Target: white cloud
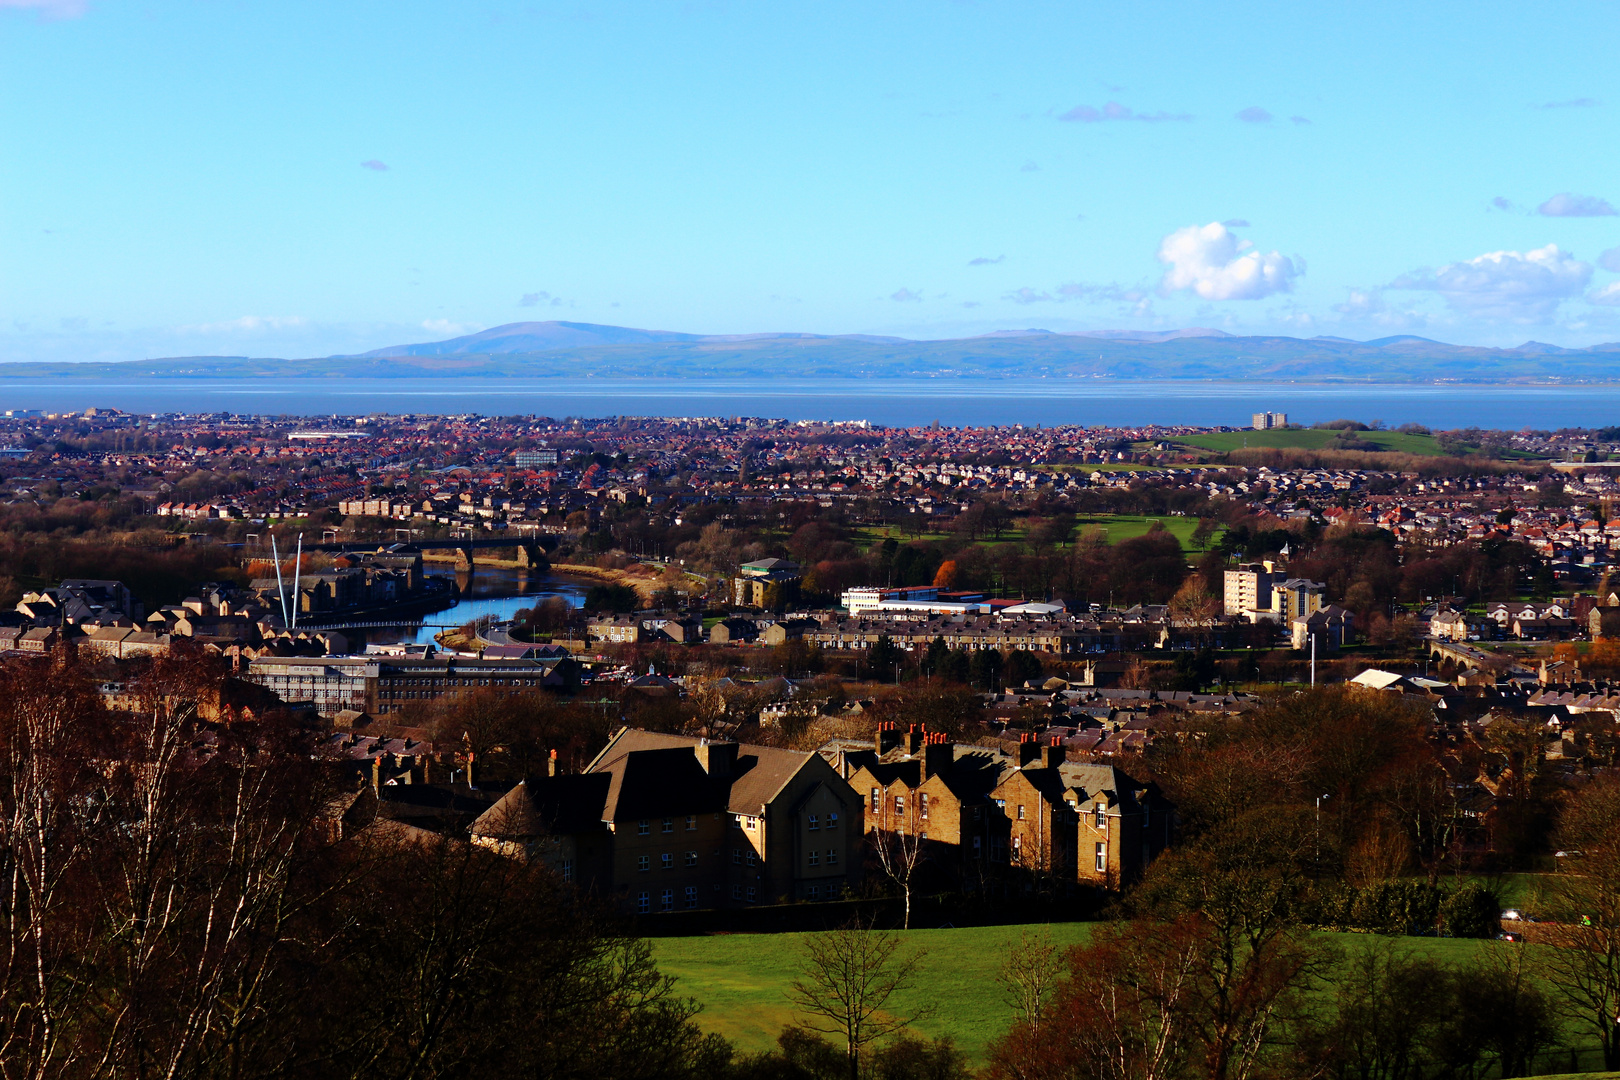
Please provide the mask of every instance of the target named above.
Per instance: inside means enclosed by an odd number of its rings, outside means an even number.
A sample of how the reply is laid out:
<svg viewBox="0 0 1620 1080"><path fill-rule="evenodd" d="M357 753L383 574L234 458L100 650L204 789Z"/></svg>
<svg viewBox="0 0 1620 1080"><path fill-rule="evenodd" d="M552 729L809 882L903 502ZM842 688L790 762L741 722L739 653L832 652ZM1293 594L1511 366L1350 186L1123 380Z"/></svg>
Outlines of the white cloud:
<svg viewBox="0 0 1620 1080"><path fill-rule="evenodd" d="M1291 291L1295 277L1301 272L1292 260L1276 251L1266 254L1254 249L1249 241L1241 240L1223 223L1213 222L1204 226L1190 226L1174 231L1163 239L1158 255L1159 261L1168 267L1160 283L1159 292L1165 296L1188 289L1205 300L1259 299L1273 294Z"/></svg>
<svg viewBox="0 0 1620 1080"><path fill-rule="evenodd" d="M370 159L360 163L361 167L373 171L388 171L389 167L386 163L376 159Z"/></svg>
<svg viewBox="0 0 1620 1080"><path fill-rule="evenodd" d="M58 19L75 18L85 14L87 7L85 0L0 0L0 10L10 9L35 11L43 19Z"/></svg>
<svg viewBox="0 0 1620 1080"><path fill-rule="evenodd" d="M890 299L899 302L922 302L923 296L918 292L914 291L907 287L902 287L890 296Z"/></svg>
<svg viewBox="0 0 1620 1080"><path fill-rule="evenodd" d="M1352 317L1366 317L1382 314L1385 310L1385 304L1381 293L1376 290L1360 290L1351 288L1347 300L1334 306L1333 310L1341 314Z"/></svg>
<svg viewBox="0 0 1620 1080"><path fill-rule="evenodd" d="M1590 279L1594 268L1551 244L1528 252L1498 251L1443 266L1437 271L1421 270L1400 276L1388 288L1437 291L1452 309L1479 316L1523 322L1549 321L1562 301L1582 293Z"/></svg>
<svg viewBox="0 0 1620 1080"><path fill-rule="evenodd" d="M1055 299L1048 293L1026 286L1004 295L1002 299L1021 304L1026 304L1051 301Z"/></svg>
<svg viewBox="0 0 1620 1080"><path fill-rule="evenodd" d="M1578 195L1566 192L1553 195L1537 208L1541 216L1564 217L1614 216L1618 213L1615 208L1605 200L1599 197Z"/></svg>
<svg viewBox="0 0 1620 1080"><path fill-rule="evenodd" d="M1139 121L1143 122L1190 121L1193 117L1184 113L1174 114L1161 111L1154 113L1138 113L1131 108L1114 101L1109 101L1100 109L1087 105L1079 105L1058 117L1061 121L1088 123L1095 123L1111 121Z"/></svg>
<svg viewBox="0 0 1620 1080"><path fill-rule="evenodd" d="M1272 113L1260 106L1256 105L1244 108L1235 115L1236 119L1249 123L1269 123L1273 118Z"/></svg>
<svg viewBox="0 0 1620 1080"><path fill-rule="evenodd" d="M1615 272L1620 272L1620 246L1606 250L1599 255L1597 262L1603 269Z"/></svg>
<svg viewBox="0 0 1620 1080"><path fill-rule="evenodd" d="M480 327L473 324L462 324L446 319L438 318L434 319L423 320L420 325L424 330L448 336L460 336L476 331Z"/></svg>
<svg viewBox="0 0 1620 1080"><path fill-rule="evenodd" d="M307 325L307 319L297 316L244 316L235 319L181 327L179 332L187 334L256 334L302 328Z"/></svg>
<svg viewBox="0 0 1620 1080"><path fill-rule="evenodd" d="M1607 306L1620 306L1620 281L1614 281L1588 294L1587 299L1592 303Z"/></svg>

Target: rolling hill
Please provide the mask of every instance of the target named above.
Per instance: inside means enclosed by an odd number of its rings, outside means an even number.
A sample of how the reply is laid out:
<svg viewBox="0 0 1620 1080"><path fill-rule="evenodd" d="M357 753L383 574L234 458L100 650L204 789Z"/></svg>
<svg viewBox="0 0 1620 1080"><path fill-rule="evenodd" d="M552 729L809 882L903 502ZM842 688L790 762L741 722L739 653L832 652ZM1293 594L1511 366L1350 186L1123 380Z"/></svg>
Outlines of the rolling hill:
<svg viewBox="0 0 1620 1080"><path fill-rule="evenodd" d="M959 339L919 340L862 335L770 334L704 335L569 322L513 323L442 341L390 346L357 355L304 359L229 357L180 357L121 363L0 364L0 377L128 378L405 377L534 377L565 376L693 378L1074 378L1292 381L1350 383L1401 382L1620 382L1620 342L1573 349L1531 342L1509 349L1454 345L1406 335L1361 342L1332 337L1234 336L1202 328L1157 332L1057 333L1036 328Z"/></svg>

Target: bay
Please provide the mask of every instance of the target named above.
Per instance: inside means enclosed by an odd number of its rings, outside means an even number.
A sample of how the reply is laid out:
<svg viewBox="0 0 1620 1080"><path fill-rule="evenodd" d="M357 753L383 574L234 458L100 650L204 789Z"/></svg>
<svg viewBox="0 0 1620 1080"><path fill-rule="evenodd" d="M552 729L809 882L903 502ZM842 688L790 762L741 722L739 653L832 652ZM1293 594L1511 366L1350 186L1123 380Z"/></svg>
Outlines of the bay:
<svg viewBox="0 0 1620 1080"><path fill-rule="evenodd" d="M1144 425L1247 425L1251 412L1285 411L1293 421L1307 424L1343 417L1446 428L1473 426L1503 429L1611 426L1620 423L1620 384L1346 384L1037 378L1023 379L620 379L593 377L558 377L543 379L346 378L259 380L140 380L6 379L0 382L0 409L78 410L106 406L139 413L216 413L321 417L374 414L713 417L755 417L791 420L866 421L883 426L1027 424Z"/></svg>

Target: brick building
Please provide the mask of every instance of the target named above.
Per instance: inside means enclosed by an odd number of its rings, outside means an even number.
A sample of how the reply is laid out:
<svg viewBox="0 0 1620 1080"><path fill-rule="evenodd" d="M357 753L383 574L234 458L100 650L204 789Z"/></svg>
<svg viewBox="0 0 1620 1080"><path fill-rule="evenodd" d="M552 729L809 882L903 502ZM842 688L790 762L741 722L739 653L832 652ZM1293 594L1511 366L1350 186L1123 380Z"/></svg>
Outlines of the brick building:
<svg viewBox="0 0 1620 1080"><path fill-rule="evenodd" d="M547 860L567 879L605 898L622 911L635 914L837 898L860 880L862 839L860 799L824 758L816 754L623 728L580 775L529 777L473 823L473 841L510 854Z"/></svg>
<svg viewBox="0 0 1620 1080"><path fill-rule="evenodd" d="M892 723L880 729L871 745L833 742L821 748L862 799L865 832L917 832L927 840L925 855L932 884L1000 888L1048 881L1055 884L1117 889L1139 878L1151 862L1168 847L1173 834L1174 809L1153 786L1138 783L1114 765L1070 762L1062 745L1022 741L1013 753L998 747L960 745L916 729L901 733Z"/></svg>

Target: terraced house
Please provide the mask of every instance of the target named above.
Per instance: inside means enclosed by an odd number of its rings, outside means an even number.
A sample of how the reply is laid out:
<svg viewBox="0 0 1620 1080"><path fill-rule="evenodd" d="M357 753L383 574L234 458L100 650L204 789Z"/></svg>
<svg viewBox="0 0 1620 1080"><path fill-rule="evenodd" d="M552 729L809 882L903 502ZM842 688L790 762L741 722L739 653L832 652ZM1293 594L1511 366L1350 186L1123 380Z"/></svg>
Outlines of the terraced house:
<svg viewBox="0 0 1620 1080"><path fill-rule="evenodd" d="M1140 878L1149 864L1168 847L1173 837L1174 809L1154 786L1138 783L1114 765L1069 761L1064 746L1055 739L1044 744L1027 735L1013 753L997 746L961 745L915 728L903 733L890 723L880 729L871 745L836 740L820 749L863 799L866 833L913 834L924 839L923 874L931 885L1003 891L1045 885L1116 890Z"/></svg>
<svg viewBox="0 0 1620 1080"><path fill-rule="evenodd" d="M862 809L853 789L817 754L622 728L580 775L531 777L519 784L472 825L473 841L502 852L549 862L563 877L608 900L624 912L637 914L839 898L861 879Z"/></svg>

